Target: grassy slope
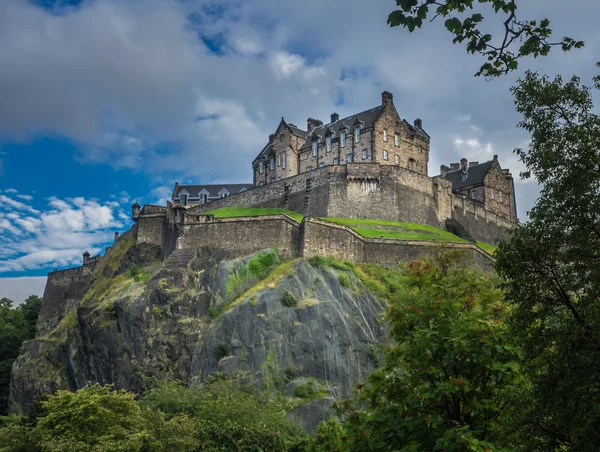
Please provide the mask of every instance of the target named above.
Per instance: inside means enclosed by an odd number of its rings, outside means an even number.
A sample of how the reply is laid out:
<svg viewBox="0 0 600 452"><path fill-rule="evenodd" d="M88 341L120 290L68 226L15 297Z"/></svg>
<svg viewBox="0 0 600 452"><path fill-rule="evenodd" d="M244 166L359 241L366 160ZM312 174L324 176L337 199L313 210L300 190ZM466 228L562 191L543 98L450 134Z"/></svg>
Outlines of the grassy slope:
<svg viewBox="0 0 600 452"><path fill-rule="evenodd" d="M321 220L348 226L364 237L375 238L386 238L404 240L419 240L439 242L445 242L466 243L466 241L451 233L432 226L420 224L384 220L366 219L331 218L321 218ZM236 207L227 207L204 213L212 214L217 218L251 217L264 215L285 214L299 222L303 221L304 215L281 208L258 208ZM497 247L478 241L478 246L489 254L493 254ZM394 227L403 229L403 232L380 228L382 227Z"/></svg>

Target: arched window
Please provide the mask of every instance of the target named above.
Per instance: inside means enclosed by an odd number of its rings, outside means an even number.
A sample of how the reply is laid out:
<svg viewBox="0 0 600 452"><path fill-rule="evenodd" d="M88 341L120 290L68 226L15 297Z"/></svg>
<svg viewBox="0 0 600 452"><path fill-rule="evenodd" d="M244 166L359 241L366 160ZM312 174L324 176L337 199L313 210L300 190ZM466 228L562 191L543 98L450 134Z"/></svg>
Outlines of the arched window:
<svg viewBox="0 0 600 452"><path fill-rule="evenodd" d="M417 170L416 169L416 161L412 158L408 160L408 168L413 171Z"/></svg>

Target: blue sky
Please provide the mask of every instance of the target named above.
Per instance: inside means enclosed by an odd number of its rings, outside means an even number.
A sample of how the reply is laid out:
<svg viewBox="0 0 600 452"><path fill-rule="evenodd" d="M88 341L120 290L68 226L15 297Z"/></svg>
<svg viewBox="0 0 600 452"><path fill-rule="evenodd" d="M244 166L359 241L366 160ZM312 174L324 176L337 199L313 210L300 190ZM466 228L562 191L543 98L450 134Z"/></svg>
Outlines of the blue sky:
<svg viewBox="0 0 600 452"><path fill-rule="evenodd" d="M420 117L433 140L429 174L437 173L440 164L467 158L484 162L498 153L501 163L517 176L521 168L511 150L527 144L527 136L514 127L518 121L508 90L520 73L491 81L472 77L482 61L452 44L440 21L415 34L386 27L386 15L395 8L394 0L306 0L302 2L275 0L3 0L0 4L0 214L0 295L20 301L30 293L42 293L48 270L80 264L82 251L99 252L111 243L114 232L128 229L131 202L164 203L174 182L245 182L251 179L250 162L283 117L304 129L308 116L325 119L336 110L343 117L379 104L382 90L392 91L400 116L410 121ZM589 84L600 55L600 32L596 24L600 5L587 0L531 0L521 6L521 18L549 17L557 34L586 40L585 49L565 55L555 50L549 57L524 62L524 66L550 74L579 75ZM523 219L540 191L534 182L516 181L519 215ZM498 23L490 22L490 31L498 31Z"/></svg>

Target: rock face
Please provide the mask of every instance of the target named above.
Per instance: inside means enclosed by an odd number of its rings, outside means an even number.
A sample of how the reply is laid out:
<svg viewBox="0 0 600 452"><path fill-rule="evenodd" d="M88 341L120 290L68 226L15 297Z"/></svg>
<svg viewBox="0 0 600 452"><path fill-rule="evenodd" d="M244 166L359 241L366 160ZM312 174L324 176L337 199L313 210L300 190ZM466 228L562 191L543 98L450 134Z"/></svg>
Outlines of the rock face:
<svg viewBox="0 0 600 452"><path fill-rule="evenodd" d="M199 384L212 373L243 374L259 387L306 399L307 406L289 415L310 431L324 415L333 400L348 396L355 384L374 369L374 347L384 339L385 332L379 316L383 306L346 267L299 260L280 262L276 250L264 250L249 256L235 258L215 249L178 250L164 262L159 262L157 250L152 245L135 244L135 237L126 237L117 243L99 263L85 290L69 292L69 311L59 318L41 320L42 324L56 326L38 331L36 339L25 344L25 351L14 364L11 382L12 411L24 413L35 396L63 388L78 389L90 382L113 383L118 387L140 393L163 381L179 380L189 385ZM50 290L44 303L56 306L65 290Z"/></svg>

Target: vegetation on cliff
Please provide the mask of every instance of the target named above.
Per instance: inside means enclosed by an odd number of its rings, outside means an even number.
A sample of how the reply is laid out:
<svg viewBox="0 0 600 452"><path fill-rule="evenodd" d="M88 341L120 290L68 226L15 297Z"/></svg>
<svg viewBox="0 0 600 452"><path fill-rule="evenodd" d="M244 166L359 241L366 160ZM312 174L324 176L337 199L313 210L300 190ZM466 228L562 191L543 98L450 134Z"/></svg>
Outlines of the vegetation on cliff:
<svg viewBox="0 0 600 452"><path fill-rule="evenodd" d="M25 302L15 308L12 307L13 301L5 297L0 300L0 415L6 414L8 407L8 400L10 376L12 365L18 355L22 343L26 340L32 339L35 334L35 326L41 306L41 298L35 295L30 295Z"/></svg>

